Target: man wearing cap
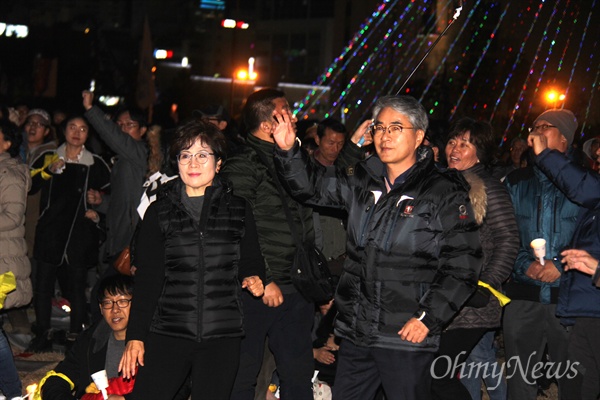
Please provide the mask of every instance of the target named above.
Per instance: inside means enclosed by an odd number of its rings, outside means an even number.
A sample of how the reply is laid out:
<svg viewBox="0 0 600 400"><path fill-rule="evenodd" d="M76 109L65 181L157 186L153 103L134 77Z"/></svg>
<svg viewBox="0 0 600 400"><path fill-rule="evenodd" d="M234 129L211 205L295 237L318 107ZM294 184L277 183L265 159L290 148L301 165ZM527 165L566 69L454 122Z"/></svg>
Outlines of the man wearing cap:
<svg viewBox="0 0 600 400"><path fill-rule="evenodd" d="M568 329L555 314L559 288L563 272L560 253L569 244L575 230L580 207L569 199L535 164L515 171L507 176L506 183L513 202L520 234L520 247L510 280L504 286L505 292L513 301L505 307L503 325L509 399L516 400L536 399L537 393L536 379L547 371L539 365L548 361L542 357L546 346L550 360L555 365L549 372L556 374L557 367L562 371L569 367L567 363L567 351ZM572 112L564 109L551 109L538 116L530 129L531 134L543 135L549 149L568 157L572 154L570 148L577 126L577 122ZM530 245L531 241L537 238L546 239L546 254L543 264L534 255ZM564 388L569 376L563 374L558 380L560 399L566 393Z"/></svg>
<svg viewBox="0 0 600 400"><path fill-rule="evenodd" d="M245 142L243 138L239 134L238 129L223 106L216 104L212 104L193 111L192 114L194 118L208 122L214 125L225 135L227 142L227 154L230 156L237 153L243 146Z"/></svg>

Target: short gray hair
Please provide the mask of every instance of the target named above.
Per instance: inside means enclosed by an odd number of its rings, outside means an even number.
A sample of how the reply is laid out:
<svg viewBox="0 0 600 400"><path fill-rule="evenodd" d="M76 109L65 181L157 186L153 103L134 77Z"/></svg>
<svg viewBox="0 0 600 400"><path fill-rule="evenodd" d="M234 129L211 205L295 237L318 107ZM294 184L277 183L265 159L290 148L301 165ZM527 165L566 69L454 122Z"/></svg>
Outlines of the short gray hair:
<svg viewBox="0 0 600 400"><path fill-rule="evenodd" d="M378 99L373 109L373 119L376 120L380 112L385 108L390 108L399 113L407 117L416 130L420 129L424 131L427 131L429 124L428 116L424 108L414 97L405 95L399 96L388 95Z"/></svg>

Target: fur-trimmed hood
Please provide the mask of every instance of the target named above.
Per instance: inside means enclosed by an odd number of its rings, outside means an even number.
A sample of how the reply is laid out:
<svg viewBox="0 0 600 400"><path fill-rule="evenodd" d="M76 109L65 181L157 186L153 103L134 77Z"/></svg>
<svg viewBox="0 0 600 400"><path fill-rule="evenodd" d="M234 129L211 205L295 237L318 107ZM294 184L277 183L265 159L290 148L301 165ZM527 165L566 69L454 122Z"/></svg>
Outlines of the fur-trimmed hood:
<svg viewBox="0 0 600 400"><path fill-rule="evenodd" d="M472 170L478 166L462 172L466 180L470 184L469 196L477 224L481 225L485 217L488 204L485 182Z"/></svg>

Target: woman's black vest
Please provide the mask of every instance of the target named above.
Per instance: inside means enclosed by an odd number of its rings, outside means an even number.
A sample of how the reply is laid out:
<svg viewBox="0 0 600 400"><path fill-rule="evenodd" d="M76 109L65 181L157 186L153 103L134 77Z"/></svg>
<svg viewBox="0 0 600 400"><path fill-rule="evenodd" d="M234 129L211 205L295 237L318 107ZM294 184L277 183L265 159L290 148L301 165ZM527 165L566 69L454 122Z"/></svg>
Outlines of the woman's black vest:
<svg viewBox="0 0 600 400"><path fill-rule="evenodd" d="M199 341L214 338L243 336L241 296L241 287L238 277L238 264L240 257L240 241L244 233L245 201L232 195L231 189L218 181L218 185L207 188L199 225L185 210L180 198L181 183L178 179L166 196L157 200L159 223L165 239L165 278L162 291L153 319L151 331L156 333Z"/></svg>

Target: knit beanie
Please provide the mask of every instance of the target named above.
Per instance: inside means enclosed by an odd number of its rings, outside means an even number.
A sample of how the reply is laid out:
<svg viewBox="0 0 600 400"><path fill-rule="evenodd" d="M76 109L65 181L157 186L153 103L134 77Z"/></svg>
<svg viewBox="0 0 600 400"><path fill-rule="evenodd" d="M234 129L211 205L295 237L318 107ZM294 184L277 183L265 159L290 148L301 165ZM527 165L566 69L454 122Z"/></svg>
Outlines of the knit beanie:
<svg viewBox="0 0 600 400"><path fill-rule="evenodd" d="M534 122L534 126L536 126L539 120L544 120L557 127L561 134L566 138L568 145L572 144L574 137L574 135L578 125L575 115L570 110L564 109L550 109L539 115Z"/></svg>

